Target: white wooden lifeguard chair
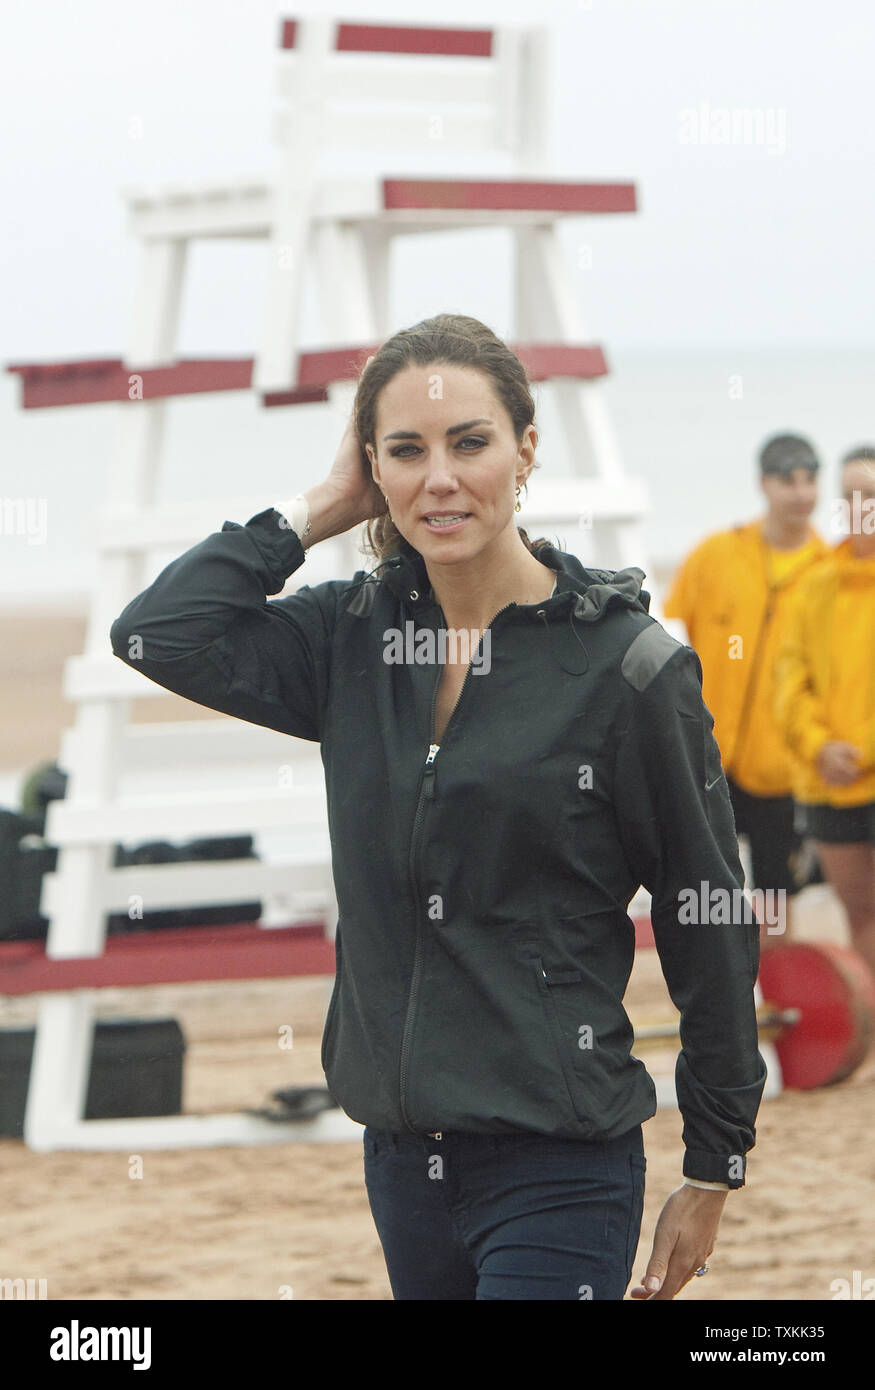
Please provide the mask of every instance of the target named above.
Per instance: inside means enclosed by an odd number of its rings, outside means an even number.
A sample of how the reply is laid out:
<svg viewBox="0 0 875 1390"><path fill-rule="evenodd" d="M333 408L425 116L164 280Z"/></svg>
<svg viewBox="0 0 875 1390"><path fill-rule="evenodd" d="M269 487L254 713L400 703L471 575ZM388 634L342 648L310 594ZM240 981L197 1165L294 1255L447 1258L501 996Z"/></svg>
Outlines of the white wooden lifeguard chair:
<svg viewBox="0 0 875 1390"><path fill-rule="evenodd" d="M145 561L156 548L183 551L231 517L244 521L274 501L260 494L189 506L163 504L156 491L167 397L197 392L254 389L267 407L330 399L343 419L365 358L394 330L389 318L390 254L393 237L499 226L514 236L513 345L533 379L553 388L575 471L566 478L539 475L519 518L532 534L558 525L568 548L599 567L646 566L641 524L647 505L643 484L626 476L599 385L608 368L601 348L587 339L557 232L559 218L635 211L634 185L549 179L549 35L531 28L464 29L337 22L322 17L282 23L278 72L276 177L127 191L129 229L140 241L143 272L125 359L21 366L25 407L118 401L119 445L111 461L97 537L98 563L84 652L65 668L65 693L76 705L75 725L64 738L61 761L69 776L67 798L50 806L45 835L59 850L57 870L45 880L41 911L50 918L46 957L18 971L16 992L43 991L25 1121L25 1141L32 1149L140 1149L352 1138L361 1128L335 1110L305 1121L274 1124L245 1114L83 1121L96 989L103 985L332 972L335 915L320 760L314 745L229 719L128 726L129 701L144 694L143 680L111 655L107 636L113 619L144 584ZM256 360L177 360L174 354L188 248L197 238L263 238L269 242L261 343ZM267 909L260 925L147 953L105 938L105 913L126 909L134 892L153 908L263 899ZM112 846L118 841L250 833L280 828L307 833L311 842L283 864L246 860L216 864L112 868ZM325 348L305 352L300 345L302 293L307 274L315 278ZM356 534L323 545L337 578L363 567ZM189 769L190 791L142 790L148 768ZM325 924L324 938L297 929L292 923L315 915ZM474 152L487 167L475 176L453 171ZM0 993L13 991L12 975L0 962ZM384 172L390 158L416 172Z"/></svg>

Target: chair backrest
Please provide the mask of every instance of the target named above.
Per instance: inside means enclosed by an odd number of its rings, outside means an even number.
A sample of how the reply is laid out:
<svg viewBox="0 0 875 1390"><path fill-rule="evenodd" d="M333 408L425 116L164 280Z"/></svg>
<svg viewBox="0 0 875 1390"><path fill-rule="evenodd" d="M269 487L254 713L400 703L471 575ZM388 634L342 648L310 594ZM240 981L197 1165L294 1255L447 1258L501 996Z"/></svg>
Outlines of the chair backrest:
<svg viewBox="0 0 875 1390"><path fill-rule="evenodd" d="M274 129L275 137L285 148L300 139L315 139L321 152L347 149L355 158L368 148L380 154L398 149L455 156L472 152L510 155L518 171L539 166L545 156L548 58L546 29L502 26L494 29L457 28L351 23L311 18L282 22L277 81L279 108Z"/></svg>

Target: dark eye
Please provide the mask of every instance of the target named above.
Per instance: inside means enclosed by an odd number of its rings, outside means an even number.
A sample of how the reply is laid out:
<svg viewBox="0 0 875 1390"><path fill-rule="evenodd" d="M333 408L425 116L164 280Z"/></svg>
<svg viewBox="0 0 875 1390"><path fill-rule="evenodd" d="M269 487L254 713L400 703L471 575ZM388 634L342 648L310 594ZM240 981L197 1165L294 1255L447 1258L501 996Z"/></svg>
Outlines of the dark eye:
<svg viewBox="0 0 875 1390"><path fill-rule="evenodd" d="M488 444L488 440L475 436L465 436L457 442L457 447L464 445L470 445L474 448L465 448L461 450L464 452L473 452L475 448L484 447ZM418 451L418 446L407 444L390 449L390 456L398 458L411 457L404 451L411 450Z"/></svg>

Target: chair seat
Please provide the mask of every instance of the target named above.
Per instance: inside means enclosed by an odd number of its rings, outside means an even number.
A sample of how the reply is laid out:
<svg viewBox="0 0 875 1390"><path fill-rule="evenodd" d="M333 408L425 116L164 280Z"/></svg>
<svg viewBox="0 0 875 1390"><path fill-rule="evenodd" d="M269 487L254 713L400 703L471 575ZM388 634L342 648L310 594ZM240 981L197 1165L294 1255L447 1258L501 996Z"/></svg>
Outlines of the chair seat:
<svg viewBox="0 0 875 1390"><path fill-rule="evenodd" d="M497 220L504 223L508 213L552 213L556 215L631 212L636 210L635 186L631 184L574 182L554 180L515 179L509 180L465 178L386 178L381 180L384 210L394 212L440 213L453 212L502 214Z"/></svg>
<svg viewBox="0 0 875 1390"><path fill-rule="evenodd" d="M393 234L456 226L464 230L477 226L541 224L564 216L634 212L637 206L634 183L588 182L526 178L503 179L474 177L357 175L352 177L329 176L315 181L312 215L315 222L341 220L380 225ZM124 194L128 207L128 232L135 237L269 237L278 205L276 186L269 175L256 178L125 188Z"/></svg>

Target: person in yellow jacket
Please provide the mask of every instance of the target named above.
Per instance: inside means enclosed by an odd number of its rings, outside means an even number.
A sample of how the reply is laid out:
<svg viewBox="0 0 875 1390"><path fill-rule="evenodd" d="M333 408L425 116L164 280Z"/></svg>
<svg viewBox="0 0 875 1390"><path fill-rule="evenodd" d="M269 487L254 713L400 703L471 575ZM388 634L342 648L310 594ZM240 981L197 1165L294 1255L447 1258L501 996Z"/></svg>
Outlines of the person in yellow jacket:
<svg viewBox="0 0 875 1390"><path fill-rule="evenodd" d="M790 597L800 582L831 550L809 523L817 498L818 458L807 439L784 433L767 440L759 454L760 485L768 504L764 517L710 535L689 554L677 574L664 603L665 617L681 619L703 666L703 699L711 713L739 833L747 836L750 847L753 886L775 895L781 910L764 926L763 941L790 929L789 901L811 878L802 840L794 826L791 759L773 711L774 664L785 625Z"/></svg>
<svg viewBox="0 0 875 1390"><path fill-rule="evenodd" d="M796 590L776 668L775 714L793 761L794 792L798 805L797 826L814 840L823 871L846 909L854 947L875 972L875 446L867 445L852 449L842 461L842 505L849 534L831 552L827 561L806 576Z"/></svg>

